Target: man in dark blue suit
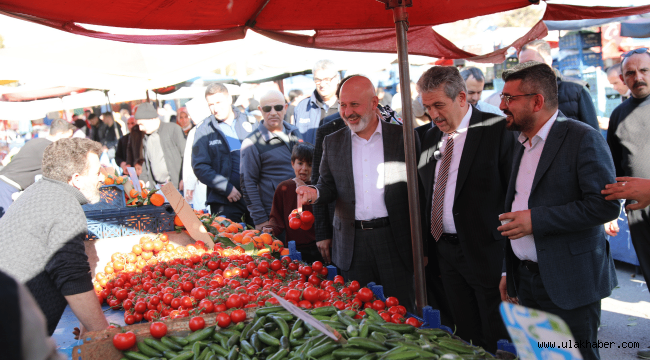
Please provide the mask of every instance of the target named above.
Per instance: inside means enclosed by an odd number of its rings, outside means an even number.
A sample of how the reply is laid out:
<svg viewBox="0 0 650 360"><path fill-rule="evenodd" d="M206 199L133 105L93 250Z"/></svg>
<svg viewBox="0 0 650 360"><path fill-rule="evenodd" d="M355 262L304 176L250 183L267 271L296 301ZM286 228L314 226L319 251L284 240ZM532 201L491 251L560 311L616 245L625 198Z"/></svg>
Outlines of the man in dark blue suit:
<svg viewBox="0 0 650 360"><path fill-rule="evenodd" d="M580 122L566 118L558 109L557 86L554 72L546 64L530 61L503 72L505 83L500 107L507 116L507 129L520 132L505 204L506 212L498 218L505 224L497 228L511 240L506 242L505 259L506 276L502 278L500 287L503 300L513 302L558 315L568 324L584 359L600 359L596 343L601 311L601 299L610 295L617 282L613 261L602 225L618 216L621 205L616 201L607 201L599 191L615 179L614 165L606 143L598 131Z"/></svg>

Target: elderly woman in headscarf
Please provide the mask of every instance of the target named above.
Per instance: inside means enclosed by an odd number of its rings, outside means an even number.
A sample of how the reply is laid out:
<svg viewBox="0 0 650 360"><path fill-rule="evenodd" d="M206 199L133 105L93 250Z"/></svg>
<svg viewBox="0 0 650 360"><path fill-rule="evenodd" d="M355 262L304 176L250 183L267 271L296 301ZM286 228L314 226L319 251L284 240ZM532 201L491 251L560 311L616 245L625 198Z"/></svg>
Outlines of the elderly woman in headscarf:
<svg viewBox="0 0 650 360"><path fill-rule="evenodd" d="M177 123L182 127L186 137L186 145L184 153L184 159L183 166L184 196L188 203L192 205L194 209L199 210L208 209L205 203L206 199L207 187L197 179L192 168L190 159L192 158L192 147L194 140L196 129L195 125L190 116L186 107L183 107L178 109Z"/></svg>
<svg viewBox="0 0 650 360"><path fill-rule="evenodd" d="M190 131L194 126L193 122L186 107L182 107L178 109L177 113L177 117L176 121L178 125L182 128L185 138L187 139Z"/></svg>

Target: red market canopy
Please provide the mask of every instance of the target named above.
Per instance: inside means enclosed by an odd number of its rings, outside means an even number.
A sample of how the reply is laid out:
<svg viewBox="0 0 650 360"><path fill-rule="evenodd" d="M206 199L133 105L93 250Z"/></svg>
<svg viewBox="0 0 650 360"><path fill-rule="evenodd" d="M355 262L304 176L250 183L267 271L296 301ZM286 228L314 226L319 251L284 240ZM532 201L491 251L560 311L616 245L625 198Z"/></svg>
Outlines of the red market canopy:
<svg viewBox="0 0 650 360"><path fill-rule="evenodd" d="M0 13L72 33L98 38L132 43L188 45L242 39L249 29L274 39L296 45L323 49L395 53L396 49L393 15L379 0L333 0L326 2L319 0L290 1L286 0L218 0L210 2L198 2L191 0L170 0L91 2L84 0L69 0L63 3L44 0L25 1L19 0L0 0ZM481 1L468 0L446 1L423 1L415 0L412 7L407 8L409 28L409 53L448 59L462 58L477 62L503 62L507 47L488 54L473 54L462 50L433 30L432 26L484 15L530 6L532 0L503 0ZM548 4L543 20L599 19L640 14L650 12L650 6L616 8L612 7L590 7L554 4ZM79 24L148 29L192 30L200 32L162 35L137 35L115 34L90 30ZM541 20L524 36L510 45L518 49L526 42L547 36L546 26ZM288 31L315 30L314 36L298 35Z"/></svg>

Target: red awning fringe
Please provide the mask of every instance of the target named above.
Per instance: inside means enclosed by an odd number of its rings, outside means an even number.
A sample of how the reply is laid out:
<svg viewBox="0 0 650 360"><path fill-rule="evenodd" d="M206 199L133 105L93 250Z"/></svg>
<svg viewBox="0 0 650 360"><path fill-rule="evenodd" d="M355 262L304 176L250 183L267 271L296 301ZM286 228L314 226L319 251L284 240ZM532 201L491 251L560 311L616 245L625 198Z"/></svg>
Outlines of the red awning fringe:
<svg viewBox="0 0 650 360"><path fill-rule="evenodd" d="M315 35L309 36L280 31L267 30L256 27L249 28L256 32L275 40L298 46L334 50L391 53L396 52L395 30L393 26L379 29L347 29L317 30ZM115 34L90 30L70 22L64 22L39 18L34 16L0 11L0 13L72 33L102 39L132 43L167 45L184 45L210 43L242 39L244 38L248 27L244 26L186 34L156 35L137 35ZM456 47L453 43L436 32L429 26L411 26L408 33L410 54L449 59L466 59L474 62L489 63L498 63L504 61L508 47L513 47L518 50L527 42L545 37L549 31L541 20L525 35L509 46L487 54L479 55L470 53ZM637 7L590 7L570 5L548 4L543 20L572 20L620 17L650 12L650 5Z"/></svg>

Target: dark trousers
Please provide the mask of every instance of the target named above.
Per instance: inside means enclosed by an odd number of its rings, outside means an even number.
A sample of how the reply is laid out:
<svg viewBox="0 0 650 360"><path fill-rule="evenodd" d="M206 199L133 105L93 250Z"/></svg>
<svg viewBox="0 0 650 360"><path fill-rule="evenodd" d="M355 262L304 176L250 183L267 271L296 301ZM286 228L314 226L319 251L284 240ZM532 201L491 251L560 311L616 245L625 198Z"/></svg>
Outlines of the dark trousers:
<svg viewBox="0 0 650 360"><path fill-rule="evenodd" d="M223 204L217 203L209 203L211 214L218 214L238 223L242 222L242 221L249 225L253 226L253 222L249 212L244 202L242 200L232 203Z"/></svg>
<svg viewBox="0 0 650 360"><path fill-rule="evenodd" d="M643 275L646 281L650 280L650 207L644 208L646 209L627 211L628 220L628 224L632 241L636 252Z"/></svg>
<svg viewBox="0 0 650 360"><path fill-rule="evenodd" d="M397 246L393 238L390 227L383 227L370 230L357 229L355 233L352 263L349 270L344 272L345 281L356 280L364 287L370 282L374 282L378 285L382 285L386 297L394 296L398 299L400 304L406 307L407 311L415 314L415 297L413 273L406 266L399 255Z"/></svg>
<svg viewBox="0 0 650 360"><path fill-rule="evenodd" d="M467 341L472 340L473 344L482 346L488 351L495 353L497 349L497 341L501 339L510 339L500 314L499 307L501 300L497 282L494 286L486 286L480 282L471 270L469 265L460 245L441 238L436 244L441 277L448 303L451 309L452 316L456 326L456 335Z"/></svg>
<svg viewBox="0 0 650 360"><path fill-rule="evenodd" d="M523 266L519 266L518 273L516 277L518 285L518 292L517 292L519 303L524 306L540 310L557 315L566 322L573 336L577 343L587 341L593 344L598 341L598 336L597 332L600 324L601 306L600 300L590 304L569 310L560 308L552 302L543 284L540 274L531 272ZM581 347L579 350L584 360L595 360L600 359L598 347Z"/></svg>
<svg viewBox="0 0 650 360"><path fill-rule="evenodd" d="M12 195L20 190L11 185L1 180L0 181L0 217L4 216L8 208L13 202Z"/></svg>

